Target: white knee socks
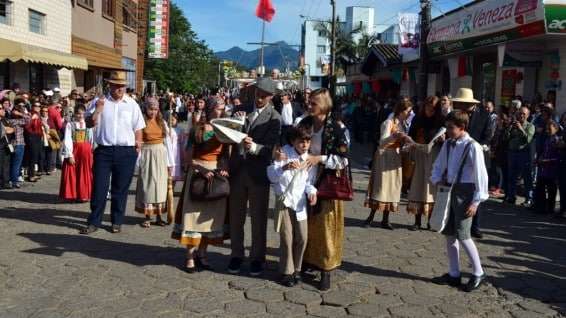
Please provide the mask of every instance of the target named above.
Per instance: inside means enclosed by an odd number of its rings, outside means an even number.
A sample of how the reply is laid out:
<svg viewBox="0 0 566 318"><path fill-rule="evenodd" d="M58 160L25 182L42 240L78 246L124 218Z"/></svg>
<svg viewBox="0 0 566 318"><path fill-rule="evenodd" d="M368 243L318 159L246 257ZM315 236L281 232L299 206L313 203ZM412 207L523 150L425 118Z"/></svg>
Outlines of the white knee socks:
<svg viewBox="0 0 566 318"><path fill-rule="evenodd" d="M447 253L449 261L449 275L452 277L458 277L461 275L459 267L459 243L454 236L446 236L446 241Z"/></svg>
<svg viewBox="0 0 566 318"><path fill-rule="evenodd" d="M461 241L461 243L467 254L472 264L473 274L475 276L482 276L484 273L481 263L480 257L476 246L473 240L472 239L469 239Z"/></svg>

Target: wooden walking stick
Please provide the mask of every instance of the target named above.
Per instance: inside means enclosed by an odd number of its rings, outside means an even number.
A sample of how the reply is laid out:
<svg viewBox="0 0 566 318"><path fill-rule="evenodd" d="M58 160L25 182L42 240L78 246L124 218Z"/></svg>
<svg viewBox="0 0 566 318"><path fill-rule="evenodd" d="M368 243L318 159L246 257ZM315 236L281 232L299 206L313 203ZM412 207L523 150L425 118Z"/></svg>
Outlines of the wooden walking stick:
<svg viewBox="0 0 566 318"><path fill-rule="evenodd" d="M167 213L167 223L169 224L173 223L175 210L174 207L174 196L173 181L172 176L168 176L167 197L166 201ZM169 137L170 137L172 127L172 123L171 119L173 115L172 95L169 102L169 107L170 111L168 119Z"/></svg>

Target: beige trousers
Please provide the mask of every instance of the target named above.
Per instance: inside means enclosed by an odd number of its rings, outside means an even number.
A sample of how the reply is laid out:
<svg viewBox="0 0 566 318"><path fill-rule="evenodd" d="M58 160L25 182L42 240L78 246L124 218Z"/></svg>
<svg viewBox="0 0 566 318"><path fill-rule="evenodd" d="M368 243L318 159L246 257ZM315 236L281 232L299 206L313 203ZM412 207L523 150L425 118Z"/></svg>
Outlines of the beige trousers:
<svg viewBox="0 0 566 318"><path fill-rule="evenodd" d="M282 216L282 221L280 233L280 251L281 255L280 262L281 273L285 275L290 275L296 272L300 272L304 254L307 245L308 225L307 220L297 221L295 210L285 209Z"/></svg>

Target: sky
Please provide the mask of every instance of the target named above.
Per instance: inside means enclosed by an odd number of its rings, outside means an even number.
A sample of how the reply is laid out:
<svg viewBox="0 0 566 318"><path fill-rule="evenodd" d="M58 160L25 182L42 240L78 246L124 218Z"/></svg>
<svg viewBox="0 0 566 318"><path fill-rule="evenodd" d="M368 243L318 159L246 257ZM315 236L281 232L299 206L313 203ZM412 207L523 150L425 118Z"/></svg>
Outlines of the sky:
<svg viewBox="0 0 566 318"><path fill-rule="evenodd" d="M246 45L246 42L259 42L261 38L261 21L255 15L255 8L260 0L173 0L183 11L200 39L205 40L214 51L223 51L235 46L248 50L258 47ZM295 46L300 44L300 30L303 19L300 15L313 19L328 20L331 15L330 0L272 0L276 10L274 20L266 26L266 42L284 41ZM419 12L419 0L336 0L337 6L337 14L341 17L345 17L345 7L350 6L370 6L375 8L375 24L378 24L378 30L394 23L398 12ZM432 12L433 17L440 15L465 3L472 2L468 0L432 0L433 5Z"/></svg>

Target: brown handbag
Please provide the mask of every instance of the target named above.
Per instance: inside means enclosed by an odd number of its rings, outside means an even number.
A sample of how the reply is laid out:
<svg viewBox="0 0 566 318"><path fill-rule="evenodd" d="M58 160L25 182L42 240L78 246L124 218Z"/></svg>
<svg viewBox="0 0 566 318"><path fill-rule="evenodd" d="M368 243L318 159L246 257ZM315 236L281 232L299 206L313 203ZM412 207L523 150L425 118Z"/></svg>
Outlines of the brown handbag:
<svg viewBox="0 0 566 318"><path fill-rule="evenodd" d="M194 170L192 175L189 187L190 194L193 201L214 201L228 197L230 193L230 187L228 179L220 175L218 171L213 171L199 167ZM209 180L205 175L209 172L213 172L214 176Z"/></svg>
<svg viewBox="0 0 566 318"><path fill-rule="evenodd" d="M350 170L347 166L346 168L338 170L326 169L323 171L317 186L317 196L319 199L332 200L353 201L353 193Z"/></svg>

